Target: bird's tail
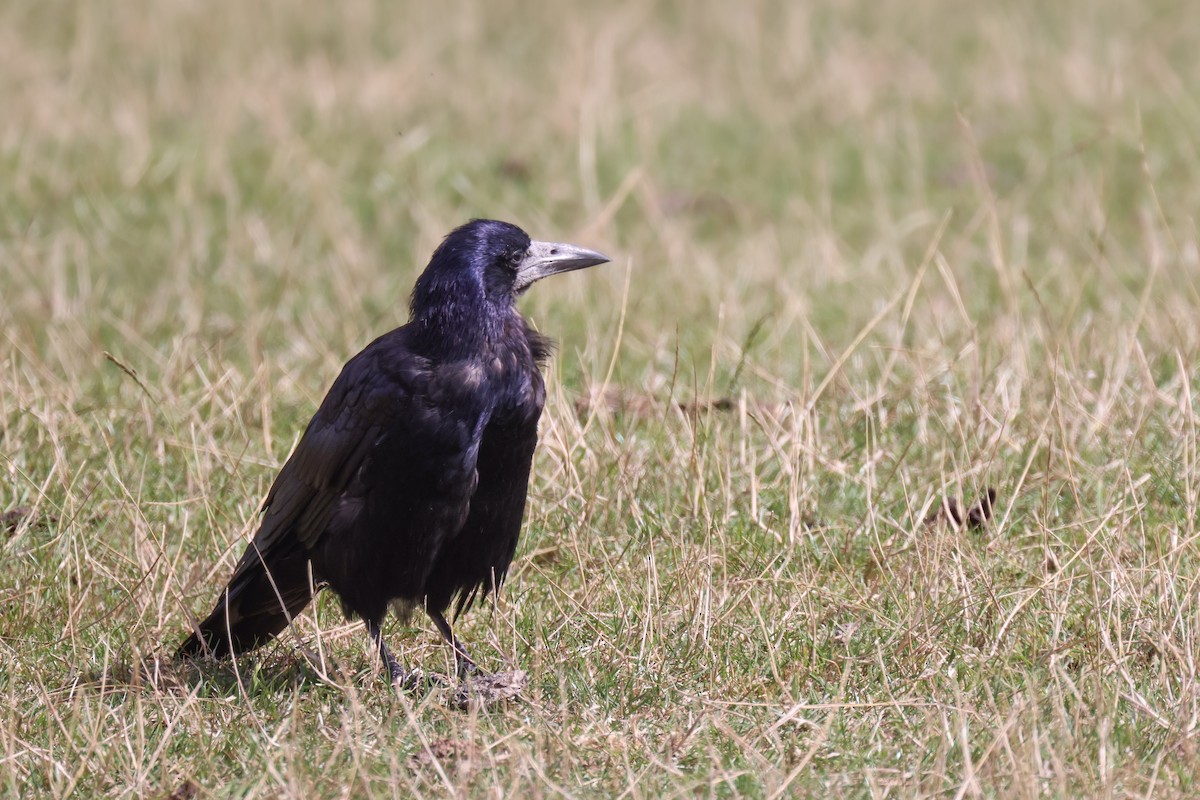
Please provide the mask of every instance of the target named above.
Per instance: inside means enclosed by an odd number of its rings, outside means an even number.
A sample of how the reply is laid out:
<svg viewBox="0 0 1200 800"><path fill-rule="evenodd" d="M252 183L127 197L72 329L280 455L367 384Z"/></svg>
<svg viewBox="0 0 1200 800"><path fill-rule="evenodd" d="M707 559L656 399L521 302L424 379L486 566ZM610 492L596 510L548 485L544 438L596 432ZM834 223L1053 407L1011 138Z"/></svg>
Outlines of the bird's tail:
<svg viewBox="0 0 1200 800"><path fill-rule="evenodd" d="M311 600L314 589L307 558L298 550L280 557L263 558L252 545L240 562L230 583L221 594L213 611L195 627L192 634L176 650L176 658L210 655L223 658L253 650L270 641L284 629L295 615L299 614Z"/></svg>

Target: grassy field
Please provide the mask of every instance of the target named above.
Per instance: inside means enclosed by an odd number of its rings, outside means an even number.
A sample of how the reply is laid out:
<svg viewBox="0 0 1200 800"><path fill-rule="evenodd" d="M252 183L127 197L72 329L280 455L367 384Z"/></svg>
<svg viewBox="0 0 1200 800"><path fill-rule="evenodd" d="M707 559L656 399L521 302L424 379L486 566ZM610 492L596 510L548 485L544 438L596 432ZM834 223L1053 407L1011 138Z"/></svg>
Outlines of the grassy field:
<svg viewBox="0 0 1200 800"><path fill-rule="evenodd" d="M1196 388L1200 375L1200 5L1181 1L963 4L942 0L560 4L186 1L108 4L17 0L0 5L0 796L25 797L793 796L1184 797L1200 791L1200 477ZM167 659L196 614L206 613L251 533L265 490L342 363L375 335L403 322L411 283L445 231L474 216L510 219L540 238L574 241L612 254L613 264L536 286L522 309L558 341L524 537L500 602L467 615L459 628L483 666L530 673L521 702L459 710L445 689L412 696L387 690L360 631L326 596L280 642L228 668L178 666ZM450 664L430 624L385 629L402 660L438 672ZM998 499L985 526L956 526L942 508L969 505L991 488ZM324 678L301 655L301 641L326 653Z"/></svg>

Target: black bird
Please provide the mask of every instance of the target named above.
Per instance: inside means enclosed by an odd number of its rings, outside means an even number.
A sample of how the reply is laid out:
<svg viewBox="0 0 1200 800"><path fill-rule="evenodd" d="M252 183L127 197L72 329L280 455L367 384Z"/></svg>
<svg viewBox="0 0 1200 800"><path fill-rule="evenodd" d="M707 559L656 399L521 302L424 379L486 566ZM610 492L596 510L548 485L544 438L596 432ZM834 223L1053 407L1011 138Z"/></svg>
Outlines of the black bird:
<svg viewBox="0 0 1200 800"><path fill-rule="evenodd" d="M459 675L475 668L444 615L453 603L453 618L502 585L518 541L545 390L540 370L553 345L532 329L516 307L516 299L538 279L607 262L602 254L573 245L533 241L517 226L493 220L474 220L448 234L412 290L410 322L376 339L345 365L265 498L261 525L213 610L180 647L176 656L227 656L252 650L274 638L311 600L314 588L330 587L340 598L345 613L362 618L394 681L407 682L411 675L395 661L383 640L380 626L390 606L403 614L422 607L454 650Z"/></svg>

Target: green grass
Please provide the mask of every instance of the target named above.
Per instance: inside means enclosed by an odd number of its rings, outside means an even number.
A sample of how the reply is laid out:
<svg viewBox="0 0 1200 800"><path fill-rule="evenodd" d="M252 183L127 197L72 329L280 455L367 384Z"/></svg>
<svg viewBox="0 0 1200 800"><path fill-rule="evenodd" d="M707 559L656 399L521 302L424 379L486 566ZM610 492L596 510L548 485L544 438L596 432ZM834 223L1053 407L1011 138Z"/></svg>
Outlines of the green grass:
<svg viewBox="0 0 1200 800"><path fill-rule="evenodd" d="M190 781L201 797L442 796L1191 796L1196 792L1200 600L1196 386L1200 369L1200 139L1200 7L1183 2L1009 3L990 8L933 0L911 2L531 4L124 3L117 7L19 0L0 11L0 514L0 590L0 795L163 797ZM558 342L522 545L500 602L467 615L459 628L485 667L529 671L522 703L457 710L446 692L398 695L373 670L362 633L326 596L278 643L228 668L187 668L165 660L196 614L206 612L253 529L262 495L342 363L374 336L402 322L411 283L444 232L474 215L507 218L539 237L577 241L614 255L614 264L537 286L522 308ZM391 623L385 632L405 662L444 672L449 656L429 625ZM972 501L990 486L999 491L995 517L982 531L924 522L947 497ZM327 681L302 659L296 638L327 653Z"/></svg>

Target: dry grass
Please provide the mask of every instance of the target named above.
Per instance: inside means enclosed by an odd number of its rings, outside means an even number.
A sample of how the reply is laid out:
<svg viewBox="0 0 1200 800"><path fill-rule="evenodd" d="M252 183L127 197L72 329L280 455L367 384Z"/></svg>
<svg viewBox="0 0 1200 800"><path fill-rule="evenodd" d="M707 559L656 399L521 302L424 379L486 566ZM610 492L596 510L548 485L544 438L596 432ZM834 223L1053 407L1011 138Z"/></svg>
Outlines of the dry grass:
<svg viewBox="0 0 1200 800"><path fill-rule="evenodd" d="M0 792L13 796L764 796L1190 796L1196 790L1200 611L1196 381L1200 352L1198 5L1185 3L1008 3L972 9L943 0L724 4L469 4L133 2L118 6L22 0L0 11L0 558ZM579 240L617 255L617 264L536 288L524 309L560 342L522 550L500 604L468 616L461 629L485 665L530 672L523 703L458 711L446 692L398 696L372 670L361 635L328 598L296 626L336 667L324 680L301 659L293 636L228 670L190 670L161 660L213 598L251 531L264 489L344 359L403 317L407 290L440 235L470 216L506 217L539 236ZM970 503L989 486L999 490L994 519L981 531L926 521L947 497ZM430 629L390 626L389 637L408 662L443 671L448 657Z"/></svg>

